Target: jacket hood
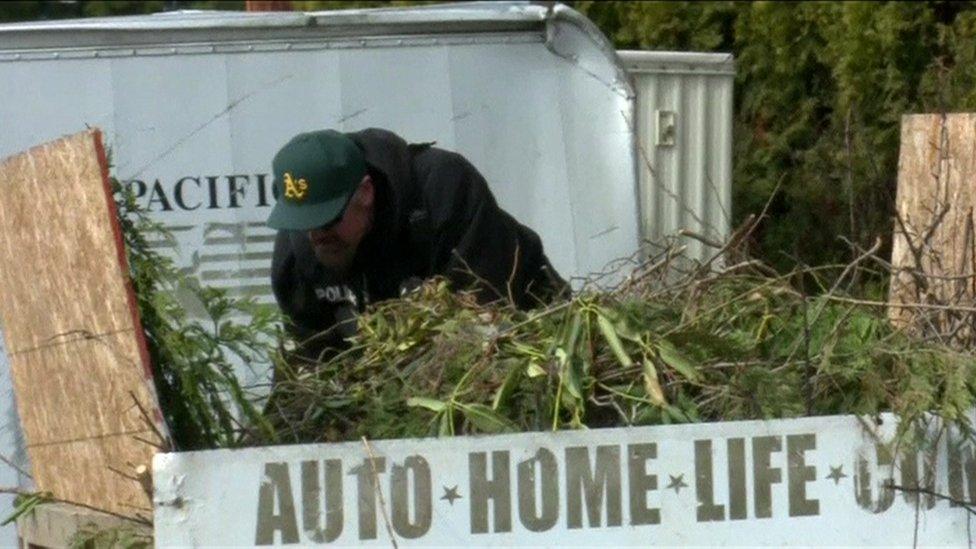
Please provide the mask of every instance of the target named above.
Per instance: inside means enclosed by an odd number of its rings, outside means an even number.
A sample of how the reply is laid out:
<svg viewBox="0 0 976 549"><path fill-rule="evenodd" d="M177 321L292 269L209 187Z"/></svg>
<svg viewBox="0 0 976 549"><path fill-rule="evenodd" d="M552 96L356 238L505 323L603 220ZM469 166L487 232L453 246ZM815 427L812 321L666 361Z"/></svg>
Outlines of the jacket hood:
<svg viewBox="0 0 976 549"><path fill-rule="evenodd" d="M385 177L393 214L392 223L388 223L389 228L394 229L400 227L406 220L406 211L412 173L412 157L409 144L399 136L387 130L375 128L371 128L345 134L363 150L367 165L382 173Z"/></svg>

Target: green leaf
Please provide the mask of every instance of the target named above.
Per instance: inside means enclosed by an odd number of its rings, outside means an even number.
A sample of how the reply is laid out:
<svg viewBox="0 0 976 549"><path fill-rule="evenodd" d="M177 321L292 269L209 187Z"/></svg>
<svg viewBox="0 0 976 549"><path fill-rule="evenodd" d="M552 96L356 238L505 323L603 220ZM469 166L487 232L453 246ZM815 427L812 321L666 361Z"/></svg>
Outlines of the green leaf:
<svg viewBox="0 0 976 549"><path fill-rule="evenodd" d="M5 519L0 523L0 527L5 526L15 521L20 517L33 511L33 509L44 502L48 501L48 497L47 493L34 493L18 496L17 501L12 514Z"/></svg>
<svg viewBox="0 0 976 549"><path fill-rule="evenodd" d="M605 339L616 357L623 367L627 368L633 366L633 361L627 353L622 344L610 320L601 313L597 312L597 318L598 326Z"/></svg>
<svg viewBox="0 0 976 549"><path fill-rule="evenodd" d="M541 367L538 363L532 361L526 369L526 373L529 378L534 378L547 375L546 370Z"/></svg>
<svg viewBox="0 0 976 549"><path fill-rule="evenodd" d="M668 405L667 401L664 395L663 390L658 379L658 375L655 367L651 360L644 358L643 365L643 373L645 390L649 399L655 404L663 407Z"/></svg>
<svg viewBox="0 0 976 549"><path fill-rule="evenodd" d="M572 359L567 357L562 348L556 350L557 358L562 365L560 376L561 382L568 392L571 397L578 399L582 399L582 394L577 369L573 367Z"/></svg>
<svg viewBox="0 0 976 549"><path fill-rule="evenodd" d="M513 393L521 378L523 370L518 365L510 368L509 372L502 384L496 392L492 405L492 410L498 410L500 406L507 402Z"/></svg>
<svg viewBox="0 0 976 549"><path fill-rule="evenodd" d="M453 421L452 423L453 416L452 412L449 410L440 414L439 427L439 436L446 437L454 436Z"/></svg>
<svg viewBox="0 0 976 549"><path fill-rule="evenodd" d="M661 359L690 381L695 382L699 381L699 376L696 365L684 355L670 342L666 340L660 340L656 345L657 350Z"/></svg>
<svg viewBox="0 0 976 549"><path fill-rule="evenodd" d="M457 404L467 420L480 431L487 433L513 432L518 430L513 422L483 404L472 403L474 404Z"/></svg>
<svg viewBox="0 0 976 549"><path fill-rule="evenodd" d="M438 400L425 397L412 397L407 400L406 404L411 407L420 407L428 409L435 412L441 412L445 410L447 406L444 402Z"/></svg>

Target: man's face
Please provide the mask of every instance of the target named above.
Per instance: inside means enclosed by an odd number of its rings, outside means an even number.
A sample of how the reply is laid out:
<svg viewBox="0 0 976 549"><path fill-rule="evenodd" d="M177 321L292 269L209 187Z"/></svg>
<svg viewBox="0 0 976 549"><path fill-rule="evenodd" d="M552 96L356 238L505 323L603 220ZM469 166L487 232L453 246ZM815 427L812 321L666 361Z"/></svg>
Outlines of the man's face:
<svg viewBox="0 0 976 549"><path fill-rule="evenodd" d="M308 235L318 261L326 267L340 274L344 274L351 265L359 245L372 226L374 190L371 179L367 175L351 199L342 217L337 221L326 227L310 230Z"/></svg>

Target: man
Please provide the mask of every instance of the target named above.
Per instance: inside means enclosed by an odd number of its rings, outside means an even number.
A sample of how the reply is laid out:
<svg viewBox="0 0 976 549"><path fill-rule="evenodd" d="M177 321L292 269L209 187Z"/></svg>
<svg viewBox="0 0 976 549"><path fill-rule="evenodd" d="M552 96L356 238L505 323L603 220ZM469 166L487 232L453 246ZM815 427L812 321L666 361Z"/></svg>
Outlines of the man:
<svg viewBox="0 0 976 549"><path fill-rule="evenodd" d="M355 333L355 314L370 303L397 297L431 276L445 276L455 289L474 289L480 303L506 299L523 309L542 304L567 291L567 286L550 265L538 235L499 208L483 177L463 156L425 144L409 144L393 133L379 128L345 134L330 130L299 134L274 156L273 169L278 200L268 219L268 226L278 229L272 267L272 287L279 306L291 321L294 334L305 343L305 355L314 358L322 349L343 347L343 339Z"/></svg>

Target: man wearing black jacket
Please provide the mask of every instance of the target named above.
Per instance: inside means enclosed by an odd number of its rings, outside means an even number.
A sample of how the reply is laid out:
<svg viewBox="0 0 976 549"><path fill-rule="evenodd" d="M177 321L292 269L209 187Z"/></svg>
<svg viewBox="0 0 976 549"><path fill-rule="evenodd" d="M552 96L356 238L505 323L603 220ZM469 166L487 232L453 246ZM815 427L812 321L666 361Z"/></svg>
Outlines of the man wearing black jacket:
<svg viewBox="0 0 976 549"><path fill-rule="evenodd" d="M538 235L499 208L482 175L461 155L424 144L409 144L394 133L377 128L347 134L326 130L297 135L276 154L273 165L278 200L267 222L277 231L272 268L272 286L277 302L291 322L292 332L305 343L303 355L313 358L326 348L342 348L343 339L355 333L355 317L367 304L396 297L428 277L444 275L456 289L473 289L481 303L505 299L524 309L543 304L569 290L549 263Z"/></svg>

